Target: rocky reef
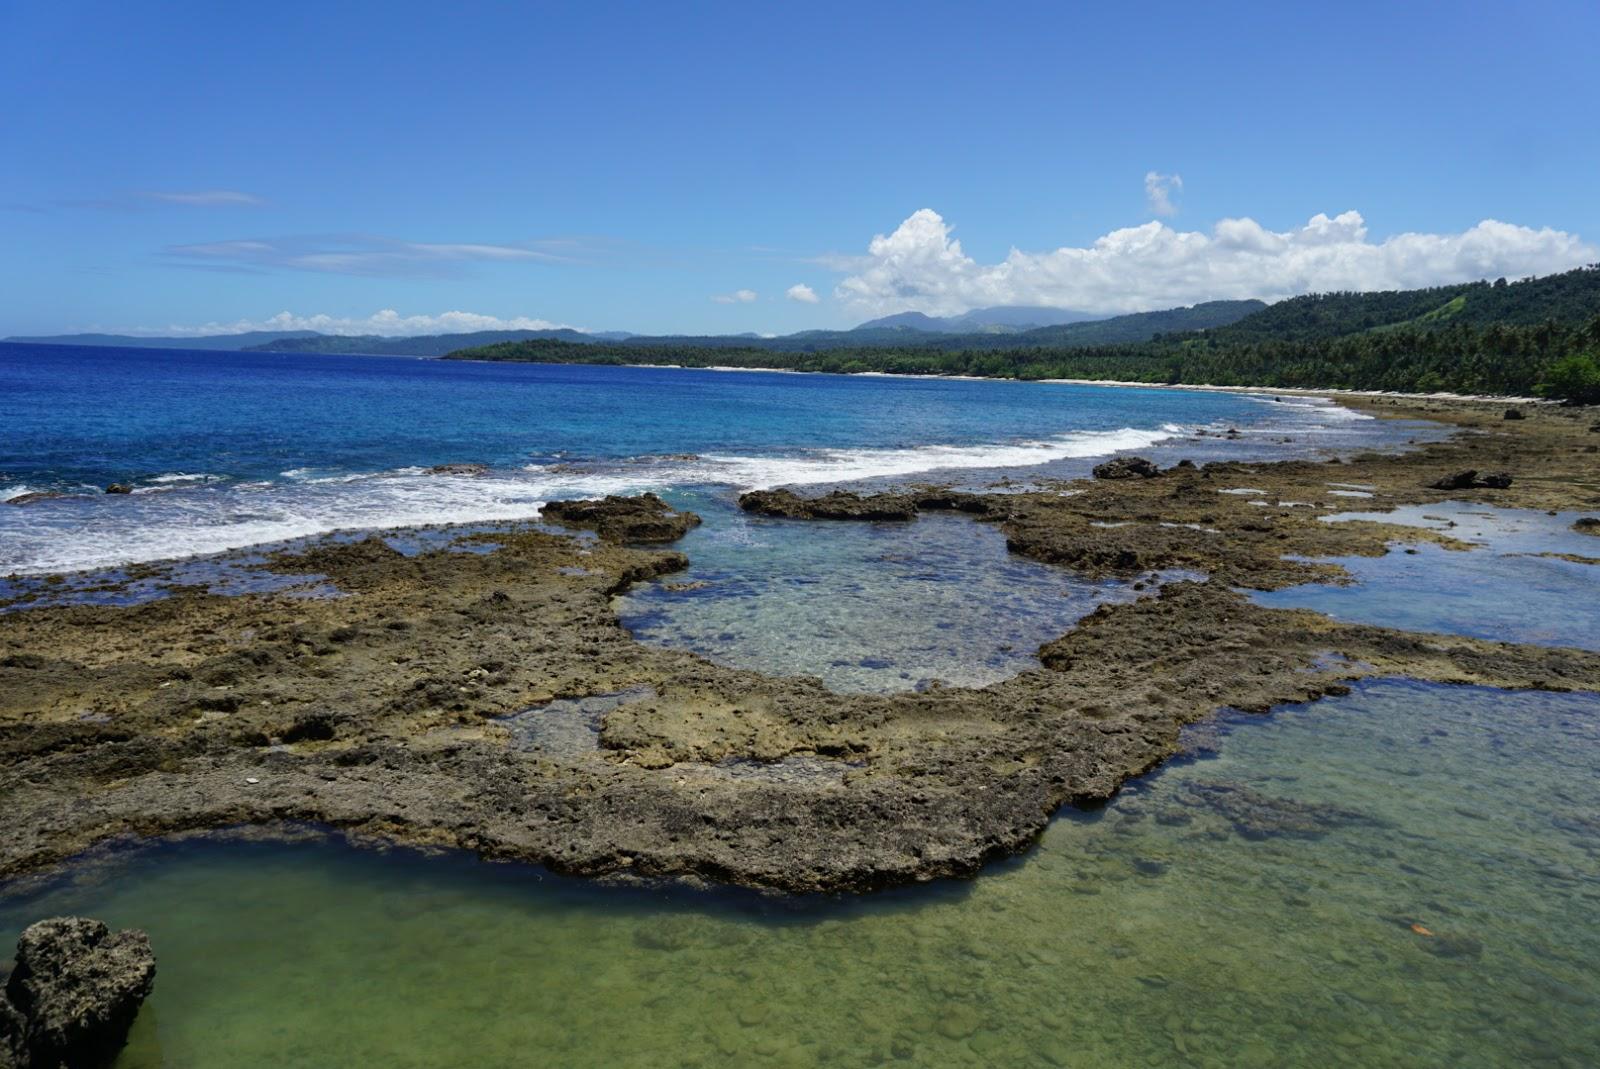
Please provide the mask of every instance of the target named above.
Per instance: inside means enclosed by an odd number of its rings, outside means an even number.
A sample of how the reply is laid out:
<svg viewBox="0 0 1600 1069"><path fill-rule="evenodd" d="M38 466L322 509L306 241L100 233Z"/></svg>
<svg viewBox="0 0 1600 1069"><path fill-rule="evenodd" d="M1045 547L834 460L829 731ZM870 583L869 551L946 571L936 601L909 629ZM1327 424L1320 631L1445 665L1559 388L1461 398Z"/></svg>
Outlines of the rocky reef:
<svg viewBox="0 0 1600 1069"><path fill-rule="evenodd" d="M701 523L701 518L693 512L674 509L655 494L647 493L633 497L610 495L598 500L558 500L547 503L540 514L549 522L571 528L593 530L603 540L620 543L672 542L676 540Z"/></svg>
<svg viewBox="0 0 1600 1069"><path fill-rule="evenodd" d="M974 494L929 487L886 495L762 493L740 503L763 514L815 519L906 520L925 510L959 511L1000 527L1013 551L1090 574L1137 578L1177 569L1190 575L1137 602L1102 607L1039 651L1040 667L983 689L941 687L895 696L837 694L810 678L777 678L634 642L610 606L615 592L685 567L683 555L633 544L678 537L695 522L654 497L552 504L544 518L597 532L598 541L517 525L476 537L487 553L446 546L407 556L380 540L330 541L272 558L266 568L322 576L343 596L312 599L267 592L228 597L185 587L160 600L131 605L37 605L0 614L0 794L8 805L0 877L43 868L104 840L225 826L323 822L363 838L455 847L611 879L685 877L790 891L858 890L976 872L985 862L1027 847L1061 804L1097 801L1178 750L1180 729L1227 706L1252 712L1337 692L1353 679L1381 675L1507 687L1600 690L1600 654L1344 624L1312 612L1261 608L1238 590L1342 579L1340 568L1310 558L1385 552L1390 544L1425 541L1466 549L1442 533L1369 521L1328 524L1319 518L1351 503L1337 491L1356 484L1372 509L1466 497L1528 508L1594 509L1600 500L1583 412L1541 407L1510 423L1493 407L1377 398L1371 410L1450 420L1461 429L1452 440L1406 452L1316 463L1178 465L1158 477L1088 480L1018 492ZM548 733L575 741L566 748L517 744L529 717L558 714L604 695L598 728ZM1219 791L1212 804L1240 811L1242 824L1302 820L1262 800ZM1508 488L1429 489L1428 484L1467 467L1515 474ZM837 771L808 778L778 774L796 759Z"/></svg>
<svg viewBox="0 0 1600 1069"><path fill-rule="evenodd" d="M153 988L156 969L154 956L145 932L131 929L113 933L101 921L77 917L58 917L37 922L23 932L17 946L15 962L0 997L0 1069L93 1069L110 1064L125 1043L138 1010Z"/></svg>

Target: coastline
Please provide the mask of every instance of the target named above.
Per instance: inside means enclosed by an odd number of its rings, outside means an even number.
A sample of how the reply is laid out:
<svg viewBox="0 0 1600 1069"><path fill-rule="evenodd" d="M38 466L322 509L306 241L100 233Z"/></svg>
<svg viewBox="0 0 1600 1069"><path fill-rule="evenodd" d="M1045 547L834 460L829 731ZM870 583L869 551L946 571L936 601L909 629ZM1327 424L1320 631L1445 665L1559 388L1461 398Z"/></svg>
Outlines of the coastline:
<svg viewBox="0 0 1600 1069"><path fill-rule="evenodd" d="M1442 392L1423 393L1335 388L1159 383L1122 380L1065 378L1023 379L1010 377L930 374L905 374L879 371L833 372L720 365L694 367L678 364L645 364L631 363L614 365L600 363L579 366L621 366L630 368L825 376L947 381L1014 383L1033 383L1246 394L1280 394L1305 397L1386 398L1419 401L1474 402L1545 405L1560 404L1544 398L1512 395L1477 395ZM491 364L508 363L539 363L532 361L495 361L445 357L436 357L454 362Z"/></svg>
<svg viewBox="0 0 1600 1069"><path fill-rule="evenodd" d="M467 540L495 544L483 553L434 551L408 558L376 541L319 543L272 560L272 570L325 576L344 596L306 601L265 593L225 597L190 591L138 606L37 607L0 616L0 790L9 799L15 831L0 848L0 878L40 870L107 839L237 825L324 822L366 840L452 846L606 879L692 878L788 892L854 891L978 872L990 860L1027 848L1060 805L1093 803L1176 752L1178 730L1227 706L1256 712L1337 692L1354 680L1382 674L1513 687L1600 690L1600 654L1345 625L1310 612L1259 608L1237 591L1339 579L1339 569L1314 557L1382 554L1391 542L1453 544L1446 534L1374 522L1328 525L1293 500L1349 507L1327 487L1354 482L1375 488L1363 510L1464 498L1525 508L1594 508L1592 411L1541 407L1507 424L1494 403L1374 395L1358 403L1386 414L1449 419L1460 434L1403 454L1366 454L1336 466L1308 461L1215 464L1154 479L1071 483L1074 493L957 494L926 488L911 495L912 510L952 509L1000 527L1014 552L1086 574L1133 578L1174 566L1204 573L1209 581L1169 584L1158 597L1099 610L1038 652L1042 668L978 690L945 687L890 697L834 694L813 681L718 667L691 653L639 645L618 624L609 599L627 586L683 568L683 556L525 529ZM626 695L604 715L592 748L527 747L511 717L585 695ZM1515 473L1510 489L1430 490L1438 475L1488 463ZM732 762L780 770L800 759L832 770L814 781L728 774ZM1262 488L1264 505L1234 492Z"/></svg>

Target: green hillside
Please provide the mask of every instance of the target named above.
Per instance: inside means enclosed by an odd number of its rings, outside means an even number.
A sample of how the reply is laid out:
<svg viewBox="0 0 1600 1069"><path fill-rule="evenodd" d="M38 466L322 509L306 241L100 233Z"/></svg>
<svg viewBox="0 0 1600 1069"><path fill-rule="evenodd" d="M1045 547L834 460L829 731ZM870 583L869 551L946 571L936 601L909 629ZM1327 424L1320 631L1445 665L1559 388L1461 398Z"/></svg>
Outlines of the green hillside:
<svg viewBox="0 0 1600 1069"><path fill-rule="evenodd" d="M665 344L651 341L569 343L556 339L534 339L451 352L449 359L562 363L615 363L745 367L843 373L948 374L1027 379L1075 378L1155 383L1362 389L1512 395L1545 395L1600 404L1600 268L1592 267L1542 279L1366 294L1343 293L1300 297L1262 308L1230 324L1203 330L1179 330L1128 343L1043 344L1038 330L998 338L968 335L959 348L942 343L839 347L797 352L754 343L698 345L691 338ZM1079 328L1104 328L1108 321L1044 328L1055 337L1084 337Z"/></svg>

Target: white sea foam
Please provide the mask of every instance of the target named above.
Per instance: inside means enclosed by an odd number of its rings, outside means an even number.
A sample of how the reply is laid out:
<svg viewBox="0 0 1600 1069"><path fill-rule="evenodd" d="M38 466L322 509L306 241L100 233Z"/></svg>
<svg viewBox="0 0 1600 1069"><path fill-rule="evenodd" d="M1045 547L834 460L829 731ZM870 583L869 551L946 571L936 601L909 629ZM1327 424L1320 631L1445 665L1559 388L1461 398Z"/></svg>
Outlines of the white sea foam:
<svg viewBox="0 0 1600 1069"><path fill-rule="evenodd" d="M1091 457L1150 446L1182 433L1182 428L1168 426L1156 431L1125 428L1114 431L1073 433L1036 441L966 445L932 445L894 449L820 449L784 456L756 456L709 454L681 464L653 464L649 470L636 473L619 472L605 478L609 485L636 490L678 485L730 485L743 490L855 481L957 470L997 469L1035 466L1063 459ZM614 487L604 492L622 492ZM548 470L532 467L533 472Z"/></svg>
<svg viewBox="0 0 1600 1069"><path fill-rule="evenodd" d="M208 554L335 531L533 519L550 499L620 494L698 485L728 485L741 489L840 482L945 471L1012 468L1144 447L1181 433L1181 429L1076 432L1040 441L998 444L936 445L898 449L814 450L787 456L716 455L582 468L568 465L542 466L475 477L435 476L416 468L365 474L302 468L282 473L285 482L220 485L186 473L171 473L165 493L49 502L0 514L0 574L73 571ZM10 497L27 491L27 487L11 487Z"/></svg>

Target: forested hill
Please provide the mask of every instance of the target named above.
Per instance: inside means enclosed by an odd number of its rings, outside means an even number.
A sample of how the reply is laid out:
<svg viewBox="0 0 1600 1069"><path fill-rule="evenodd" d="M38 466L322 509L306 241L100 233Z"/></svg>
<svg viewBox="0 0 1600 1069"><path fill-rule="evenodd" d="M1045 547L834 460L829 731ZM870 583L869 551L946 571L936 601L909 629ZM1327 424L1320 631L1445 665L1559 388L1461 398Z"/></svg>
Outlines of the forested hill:
<svg viewBox="0 0 1600 1069"><path fill-rule="evenodd" d="M1502 280L1406 291L1348 292L1310 295L1283 300L1214 332L1216 339L1287 341L1335 337L1379 329L1440 329L1452 326L1532 326L1548 322L1580 326L1600 313L1600 268L1593 267L1511 283Z"/></svg>
<svg viewBox="0 0 1600 1069"><path fill-rule="evenodd" d="M1600 265L1546 278L1383 293L1321 295L1290 299L1213 329L1178 331L1124 344L1040 344L1033 331L997 339L969 337L961 348L922 344L844 347L797 353L758 345L705 347L693 344L567 343L549 338L451 352L447 358L503 361L724 366L852 373L951 374L1031 379L1077 378L1175 384L1246 385L1551 396L1600 404ZM1055 331L1100 325L1084 323L1045 329Z"/></svg>

